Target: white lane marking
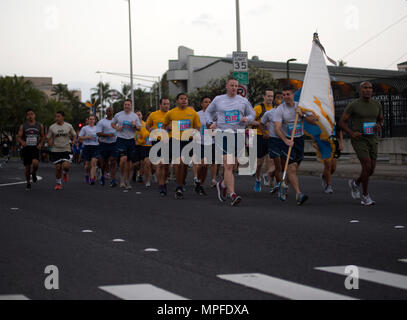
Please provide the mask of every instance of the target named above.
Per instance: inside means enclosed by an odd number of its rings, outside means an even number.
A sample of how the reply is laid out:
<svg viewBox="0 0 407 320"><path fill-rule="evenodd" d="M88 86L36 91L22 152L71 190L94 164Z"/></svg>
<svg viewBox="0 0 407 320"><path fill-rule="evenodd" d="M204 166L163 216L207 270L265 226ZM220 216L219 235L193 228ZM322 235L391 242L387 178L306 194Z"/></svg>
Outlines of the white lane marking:
<svg viewBox="0 0 407 320"><path fill-rule="evenodd" d="M395 226L395 229L405 229L405 226Z"/></svg>
<svg viewBox="0 0 407 320"><path fill-rule="evenodd" d="M159 250L154 248L149 248L144 250L146 252L159 252Z"/></svg>
<svg viewBox="0 0 407 320"><path fill-rule="evenodd" d="M356 299L346 296L315 288L280 279L261 274L231 274L229 275L218 275L219 278L251 288L255 289L284 298L294 300L356 300Z"/></svg>
<svg viewBox="0 0 407 320"><path fill-rule="evenodd" d="M20 209L18 208L11 208L12 211L16 211Z"/></svg>
<svg viewBox="0 0 407 320"><path fill-rule="evenodd" d="M126 300L189 300L183 297L164 290L150 284L138 284L136 285L129 285L113 286L109 286L99 287L100 289L109 293L121 299Z"/></svg>
<svg viewBox="0 0 407 320"><path fill-rule="evenodd" d="M401 260L397 260L400 262L407 263L407 259L399 259Z"/></svg>
<svg viewBox="0 0 407 320"><path fill-rule="evenodd" d="M139 192L136 192L136 195L141 195L143 193Z"/></svg>
<svg viewBox="0 0 407 320"><path fill-rule="evenodd" d="M26 296L22 295L0 295L0 301L11 300L17 300L21 301L25 300L29 300Z"/></svg>
<svg viewBox="0 0 407 320"><path fill-rule="evenodd" d="M355 224L356 223L360 223L360 221L358 220L354 220L350 221L350 223Z"/></svg>
<svg viewBox="0 0 407 320"><path fill-rule="evenodd" d="M112 242L125 242L125 240L121 239L116 239L112 240Z"/></svg>
<svg viewBox="0 0 407 320"><path fill-rule="evenodd" d="M83 230L82 233L92 233L95 231L89 230Z"/></svg>
<svg viewBox="0 0 407 320"><path fill-rule="evenodd" d="M0 187L12 186L17 185L26 184L25 180L24 182L9 183L5 184L0 184ZM41 181L43 178L39 176L37 176L38 181Z"/></svg>
<svg viewBox="0 0 407 320"><path fill-rule="evenodd" d="M407 276L397 274L388 272L361 267L358 266L359 275L359 279L375 283L402 289L407 290ZM326 267L314 268L317 270L328 272L345 276L349 276L345 272L346 266L334 266L332 267Z"/></svg>

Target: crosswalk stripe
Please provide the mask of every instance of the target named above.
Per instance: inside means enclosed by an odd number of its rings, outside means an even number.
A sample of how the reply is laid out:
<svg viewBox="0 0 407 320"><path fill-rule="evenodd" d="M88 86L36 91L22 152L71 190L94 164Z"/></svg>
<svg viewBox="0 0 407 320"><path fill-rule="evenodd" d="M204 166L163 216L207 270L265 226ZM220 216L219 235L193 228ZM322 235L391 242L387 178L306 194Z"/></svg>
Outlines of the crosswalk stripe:
<svg viewBox="0 0 407 320"><path fill-rule="evenodd" d="M137 284L133 285L107 286L100 287L98 288L109 293L121 299L126 300L189 300L183 297L164 290L150 284Z"/></svg>
<svg viewBox="0 0 407 320"><path fill-rule="evenodd" d="M407 263L407 259L401 259L398 261L405 263Z"/></svg>
<svg viewBox="0 0 407 320"><path fill-rule="evenodd" d="M402 289L407 290L407 276L367 268L357 267L359 272L359 279L384 285ZM335 266L333 267L327 267L315 268L318 270L328 272L345 276L349 276L345 272L346 266Z"/></svg>
<svg viewBox="0 0 407 320"><path fill-rule="evenodd" d="M219 278L251 288L291 300L357 300L350 297L311 287L284 280L261 274L231 274L229 275L218 275Z"/></svg>
<svg viewBox="0 0 407 320"><path fill-rule="evenodd" d="M0 301L11 300L29 300L26 296L22 295L0 295Z"/></svg>

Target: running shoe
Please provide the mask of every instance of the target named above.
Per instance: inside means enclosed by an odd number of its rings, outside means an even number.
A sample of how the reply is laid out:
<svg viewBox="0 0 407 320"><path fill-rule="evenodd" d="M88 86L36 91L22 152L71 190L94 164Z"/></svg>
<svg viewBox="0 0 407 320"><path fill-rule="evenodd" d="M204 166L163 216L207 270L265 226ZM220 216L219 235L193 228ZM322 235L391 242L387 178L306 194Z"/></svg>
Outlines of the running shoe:
<svg viewBox="0 0 407 320"><path fill-rule="evenodd" d="M256 182L254 186L254 190L256 193L260 193L262 189L262 183L261 179L259 182L256 178Z"/></svg>
<svg viewBox="0 0 407 320"><path fill-rule="evenodd" d="M100 184L101 186L105 186L105 177L103 176L101 176L100 180Z"/></svg>
<svg viewBox="0 0 407 320"><path fill-rule="evenodd" d="M125 189L126 187L126 183L123 181L121 181L120 186L120 188Z"/></svg>
<svg viewBox="0 0 407 320"><path fill-rule="evenodd" d="M272 185L272 187L270 189L270 194L276 194L274 193L278 192L279 188L278 184L274 184L276 185Z"/></svg>
<svg viewBox="0 0 407 320"><path fill-rule="evenodd" d="M125 190L129 190L128 191L132 190L132 187L130 183L125 183Z"/></svg>
<svg viewBox="0 0 407 320"><path fill-rule="evenodd" d="M30 183L29 182L26 186L26 191L31 191L32 187Z"/></svg>
<svg viewBox="0 0 407 320"><path fill-rule="evenodd" d="M334 192L333 187L329 185L329 186L326 187L324 192L326 193L324 194L333 194Z"/></svg>
<svg viewBox="0 0 407 320"><path fill-rule="evenodd" d="M371 206L376 205L376 202L371 199L370 195L365 196L363 195L362 194L361 203L362 205L367 206Z"/></svg>
<svg viewBox="0 0 407 320"><path fill-rule="evenodd" d="M207 195L203 187L201 186L200 186L198 194L201 196L206 196Z"/></svg>
<svg viewBox="0 0 407 320"><path fill-rule="evenodd" d="M95 185L96 181L95 179L91 179L90 182L91 187L92 186Z"/></svg>
<svg viewBox="0 0 407 320"><path fill-rule="evenodd" d="M54 189L56 191L62 190L63 188L62 189L62 184L57 184Z"/></svg>
<svg viewBox="0 0 407 320"><path fill-rule="evenodd" d="M137 183L143 183L143 178L140 174L138 177L137 175Z"/></svg>
<svg viewBox="0 0 407 320"><path fill-rule="evenodd" d="M151 186L151 182L149 181L144 185L148 188L152 187Z"/></svg>
<svg viewBox="0 0 407 320"><path fill-rule="evenodd" d="M110 188L114 188L117 187L117 184L115 180L111 180L110 184Z"/></svg>
<svg viewBox="0 0 407 320"><path fill-rule="evenodd" d="M32 173L32 180L35 184L38 180L36 173Z"/></svg>
<svg viewBox="0 0 407 320"><path fill-rule="evenodd" d="M266 186L270 186L271 182L270 176L266 173L264 174L263 175L264 185Z"/></svg>
<svg viewBox="0 0 407 320"><path fill-rule="evenodd" d="M235 193L231 196L231 206L237 206L241 203L242 199L242 198Z"/></svg>
<svg viewBox="0 0 407 320"><path fill-rule="evenodd" d="M85 183L88 184L90 183L90 179L89 176L86 176L85 179Z"/></svg>
<svg viewBox="0 0 407 320"><path fill-rule="evenodd" d="M213 179L211 183L211 188L215 188L217 184L217 180Z"/></svg>
<svg viewBox="0 0 407 320"><path fill-rule="evenodd" d="M186 192L186 183L184 183L182 187L182 192Z"/></svg>
<svg viewBox="0 0 407 320"><path fill-rule="evenodd" d="M279 185L278 190L278 196L281 201L286 201L287 199L288 190L288 186L283 182L282 181Z"/></svg>
<svg viewBox="0 0 407 320"><path fill-rule="evenodd" d="M175 199L178 200L179 200L183 199L184 195L183 197L183 192L181 187L178 187L176 190L175 195Z"/></svg>
<svg viewBox="0 0 407 320"><path fill-rule="evenodd" d="M300 206L304 204L309 198L308 196L301 193L299 194L298 194L296 198L297 202L297 205Z"/></svg>
<svg viewBox="0 0 407 320"><path fill-rule="evenodd" d="M225 202L227 199L227 188L222 187L222 182L218 182L216 186L217 188L218 195L218 199L222 202Z"/></svg>
<svg viewBox="0 0 407 320"><path fill-rule="evenodd" d="M167 196L167 192L166 191L165 186L159 186L159 192L162 197L163 197Z"/></svg>
<svg viewBox="0 0 407 320"><path fill-rule="evenodd" d="M360 189L357 185L355 181L356 180L349 180L349 186L351 189L351 195L354 200L358 200L361 199Z"/></svg>
<svg viewBox="0 0 407 320"><path fill-rule="evenodd" d="M195 184L194 191L198 194L200 194L201 185L200 184L198 181L194 181L194 186Z"/></svg>

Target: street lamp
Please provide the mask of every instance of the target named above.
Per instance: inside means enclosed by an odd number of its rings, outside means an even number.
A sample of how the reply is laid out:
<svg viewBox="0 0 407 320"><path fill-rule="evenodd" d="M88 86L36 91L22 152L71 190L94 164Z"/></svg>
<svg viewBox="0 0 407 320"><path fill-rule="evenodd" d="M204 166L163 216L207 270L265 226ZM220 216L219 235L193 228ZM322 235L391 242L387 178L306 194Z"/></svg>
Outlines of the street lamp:
<svg viewBox="0 0 407 320"><path fill-rule="evenodd" d="M298 60L294 58L287 60L287 77L288 85L290 85L290 71L289 66L290 62L294 62Z"/></svg>

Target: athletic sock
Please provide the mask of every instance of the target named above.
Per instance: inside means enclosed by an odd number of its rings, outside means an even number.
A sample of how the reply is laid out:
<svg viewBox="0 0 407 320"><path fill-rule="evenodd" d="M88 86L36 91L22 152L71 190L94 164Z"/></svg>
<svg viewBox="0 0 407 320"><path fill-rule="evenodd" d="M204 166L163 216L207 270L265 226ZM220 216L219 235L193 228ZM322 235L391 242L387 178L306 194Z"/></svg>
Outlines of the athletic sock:
<svg viewBox="0 0 407 320"><path fill-rule="evenodd" d="M58 184L62 184L62 179L56 179L56 183Z"/></svg>

